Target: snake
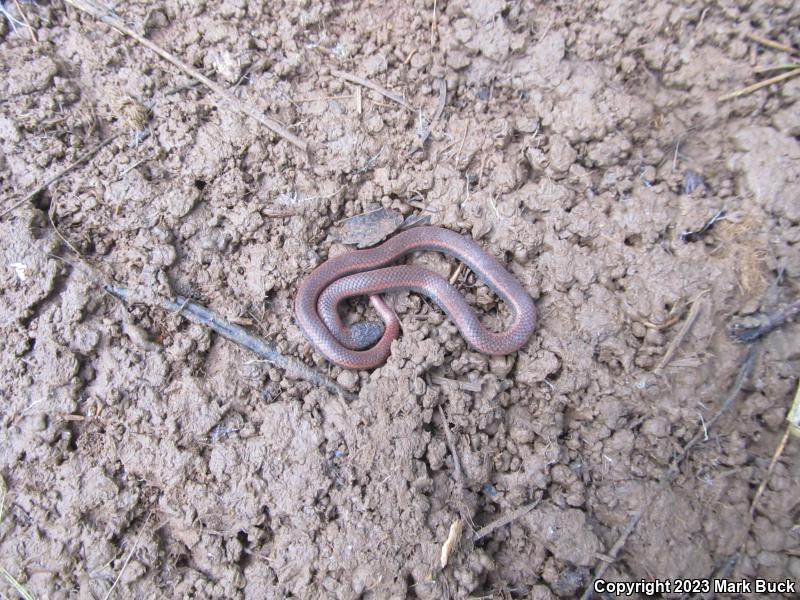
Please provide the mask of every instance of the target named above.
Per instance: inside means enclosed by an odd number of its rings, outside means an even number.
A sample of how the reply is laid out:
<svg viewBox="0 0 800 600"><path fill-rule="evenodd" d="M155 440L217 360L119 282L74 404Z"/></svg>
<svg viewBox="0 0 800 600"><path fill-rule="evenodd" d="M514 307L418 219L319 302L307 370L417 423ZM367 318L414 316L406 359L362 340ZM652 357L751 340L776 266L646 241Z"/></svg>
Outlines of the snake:
<svg viewBox="0 0 800 600"><path fill-rule="evenodd" d="M382 294L401 291L412 291L430 298L448 315L469 345L479 352L491 355L507 355L523 347L536 327L537 317L534 302L523 286L494 258L469 237L441 227L421 226L402 231L375 247L347 252L329 259L318 266L301 281L295 297L295 315L298 325L314 348L334 364L350 369L372 369L384 364L390 355L392 342L399 337L401 330L399 319L383 298ZM395 264L406 254L431 251L447 254L461 261L509 307L512 314L507 328L500 334L485 327L458 290L441 276L420 266ZM368 295L383 324L376 334L365 328L347 328L339 315L338 306L348 298Z"/></svg>

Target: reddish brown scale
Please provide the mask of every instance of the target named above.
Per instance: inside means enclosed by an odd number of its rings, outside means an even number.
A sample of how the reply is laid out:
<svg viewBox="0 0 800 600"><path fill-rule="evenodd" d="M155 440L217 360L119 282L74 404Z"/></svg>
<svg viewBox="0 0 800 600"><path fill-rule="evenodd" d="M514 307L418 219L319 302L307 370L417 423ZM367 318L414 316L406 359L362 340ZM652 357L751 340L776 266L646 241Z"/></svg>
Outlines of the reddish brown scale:
<svg viewBox="0 0 800 600"><path fill-rule="evenodd" d="M400 333L399 321L393 311L376 295L397 290L412 290L430 297L447 312L472 347L487 354L506 354L516 351L526 343L536 325L536 312L532 299L515 278L497 261L470 239L445 229L434 227L420 227L403 232L374 248L352 252L332 258L315 269L300 285L295 302L295 313L299 325L314 346L329 360L345 368L368 369L382 365L389 356L391 343ZM483 326L456 289L439 276L420 267L400 266L384 268L410 252L428 250L446 253L462 261L512 309L512 321L507 330L500 334L489 331ZM337 314L336 307L346 297L368 294L386 325L384 334L374 346L366 350L356 350L345 347L337 338L347 339L348 333Z"/></svg>

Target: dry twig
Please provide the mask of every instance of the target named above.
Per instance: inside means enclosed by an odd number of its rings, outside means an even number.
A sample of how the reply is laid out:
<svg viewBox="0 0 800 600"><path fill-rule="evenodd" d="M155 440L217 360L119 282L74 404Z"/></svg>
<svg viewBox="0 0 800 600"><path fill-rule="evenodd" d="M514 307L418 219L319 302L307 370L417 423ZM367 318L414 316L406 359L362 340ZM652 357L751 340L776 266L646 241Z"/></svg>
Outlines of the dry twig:
<svg viewBox="0 0 800 600"><path fill-rule="evenodd" d="M139 545L143 533L147 526L153 511L151 510L148 514L137 536L134 544L127 556L120 570L111 587L105 595L104 600L108 600L118 583L129 562Z"/></svg>
<svg viewBox="0 0 800 600"><path fill-rule="evenodd" d="M504 516L494 521L486 526L475 532L473 536L473 542L476 542L498 529L508 524L530 512L539 504L541 497L519 508Z"/></svg>
<svg viewBox="0 0 800 600"><path fill-rule="evenodd" d="M756 69L756 73L779 69L788 69L788 71L779 75L775 76L723 95L717 99L721 102L736 98L753 92L773 84L783 81L800 74L800 63L790 63L773 68L761 69ZM765 38L757 34L751 33L747 33L746 37L757 43L770 48L786 52L795 56L800 54L796 49L788 45Z"/></svg>
<svg viewBox="0 0 800 600"><path fill-rule="evenodd" d="M800 75L800 68L795 67L792 70L745 87L723 95L718 98L719 102L730 100L753 92L768 86L791 78Z"/></svg>
<svg viewBox="0 0 800 600"><path fill-rule="evenodd" d="M753 41L760 44L768 47L786 52L793 55L799 54L795 48L769 39L753 33L747 33L746 36Z"/></svg>
<svg viewBox="0 0 800 600"><path fill-rule="evenodd" d="M443 424L448 446L453 457L455 475L456 481L462 491L464 487L464 479L459 456L456 450L455 444L445 413L441 406L439 406L439 411Z"/></svg>
<svg viewBox="0 0 800 600"><path fill-rule="evenodd" d="M696 296L686 320L680 331L670 344L664 356L654 371L657 375L667 366L674 356L678 348L685 338L691 329L699 314L701 306L699 300L710 291L706 290Z"/></svg>
<svg viewBox="0 0 800 600"><path fill-rule="evenodd" d="M752 344L748 349L737 375L725 399L711 419L698 429L696 433L675 458L669 468L662 476L658 486L650 497L643 503L642 508L632 515L627 525L609 551L600 560L595 572L594 576L585 589L580 600L588 600L593 594L594 581L603 577L608 568L615 562L620 551L624 546L628 538L640 521L654 505L657 499L666 488L678 472L681 465L695 445L704 440L711 429L730 408L738 397L744 385L749 379L754 367L758 349L758 344Z"/></svg>
<svg viewBox="0 0 800 600"><path fill-rule="evenodd" d="M798 414L800 414L800 384L799 382L793 403L786 418L787 424L784 434L778 444L772 457L766 473L762 481L758 487L751 505L750 513L751 519L755 513L759 500L762 495L778 461L784 450L788 440L791 434L800 435L800 430L798 427Z"/></svg>
<svg viewBox="0 0 800 600"><path fill-rule="evenodd" d="M323 387L352 401L354 395L346 391L334 381L310 368L295 358L284 355L265 341L250 334L242 328L231 324L214 312L181 296L176 296L175 301L160 297L154 304L165 310L181 314L186 319L210 328L227 339L254 352L268 362L284 369L289 375ZM113 295L123 300L140 301L148 305L154 305L153 302L137 298L127 289L106 284L104 288Z"/></svg>
<svg viewBox="0 0 800 600"><path fill-rule="evenodd" d="M224 88L175 56L133 30L126 26L121 19L109 13L106 8L90 0L65 0L71 5L132 38L174 65L186 74L200 82L211 90L226 103L233 110L252 118L307 153L307 142L292 133L282 125L251 106L244 103Z"/></svg>
<svg viewBox="0 0 800 600"><path fill-rule="evenodd" d="M370 89L391 100L399 104L410 111L414 109L408 104L406 102L402 96L390 91L359 76L346 72L338 70L332 70L331 75Z"/></svg>
<svg viewBox="0 0 800 600"><path fill-rule="evenodd" d="M772 331L795 319L800 313L800 300L796 300L782 309L766 316L765 320L763 323L753 327L744 327L740 325L734 325L732 332L733 338L740 342L752 342Z"/></svg>
<svg viewBox="0 0 800 600"><path fill-rule="evenodd" d="M447 538L442 546L440 556L440 565L443 570L447 565L450 557L457 547L462 535L463 527L463 520L459 517L451 524Z"/></svg>
<svg viewBox="0 0 800 600"><path fill-rule="evenodd" d="M778 461L783 452L791 431L791 426L787 425L784 433L772 457L766 473L762 481L759 485L750 507L750 514L751 518L754 516L758 503L762 495Z"/></svg>
<svg viewBox="0 0 800 600"><path fill-rule="evenodd" d="M31 38L34 42L38 42L38 40L35 31L31 25L29 21L18 0L14 0L14 3L24 23L27 27L30 32Z"/></svg>
<svg viewBox="0 0 800 600"><path fill-rule="evenodd" d="M0 213L0 219L34 198L53 183L69 173L79 166L87 161L91 158L104 147L119 136L114 135L101 142L82 155L74 162L49 178L43 183L16 203Z"/></svg>

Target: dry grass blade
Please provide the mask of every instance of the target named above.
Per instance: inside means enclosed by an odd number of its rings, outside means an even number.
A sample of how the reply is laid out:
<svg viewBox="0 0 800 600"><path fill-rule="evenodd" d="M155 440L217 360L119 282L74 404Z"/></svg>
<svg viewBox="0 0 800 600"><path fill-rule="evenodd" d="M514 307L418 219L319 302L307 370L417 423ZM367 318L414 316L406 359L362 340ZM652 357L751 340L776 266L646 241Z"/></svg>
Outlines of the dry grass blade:
<svg viewBox="0 0 800 600"><path fill-rule="evenodd" d="M75 161L49 178L39 186L16 203L0 213L0 219L7 215L34 198L53 183L93 157L98 152L104 147L113 141L118 136L114 135L101 142L82 155Z"/></svg>
<svg viewBox="0 0 800 600"><path fill-rule="evenodd" d="M142 535L146 528L152 515L152 510L148 514L137 536L134 544L127 556L120 570L111 587L105 595L104 600L108 600L118 583L132 557L139 545Z"/></svg>
<svg viewBox="0 0 800 600"><path fill-rule="evenodd" d="M507 515L496 520L486 526L475 532L473 536L473 541L476 542L486 536L503 526L510 523L531 511L539 504L540 499L536 500L513 511Z"/></svg>
<svg viewBox="0 0 800 600"><path fill-rule="evenodd" d="M338 70L332 70L331 75L370 89L395 102L409 110L413 110L411 106L406 103L403 97L399 95L373 83L366 79L350 73Z"/></svg>
<svg viewBox="0 0 800 600"><path fill-rule="evenodd" d="M797 389L792 405L789 410L786 419L787 425L783 435L774 452L766 473L758 488L751 504L750 515L754 516L759 501L764 492L775 467L783 452L790 436L791 435L800 436L800 382Z"/></svg>
<svg viewBox="0 0 800 600"><path fill-rule="evenodd" d="M12 586L19 596L25 600L35 600L33 595L20 583L11 575L8 572L4 567L0 567L0 572L9 584Z"/></svg>
<svg viewBox="0 0 800 600"><path fill-rule="evenodd" d="M335 381L307 366L299 360L282 354L272 345L261 339L250 334L243 328L228 322L213 311L180 296L173 300L158 297L155 301L137 297L126 289L97 282L109 293L123 300L143 303L150 306L157 306L165 310L179 314L184 318L209 328L231 341L254 352L269 363L284 369L292 377L301 379L322 387L349 400L354 400L354 395L341 387Z"/></svg>
<svg viewBox="0 0 800 600"><path fill-rule="evenodd" d="M772 457L766 473L763 479L759 485L750 507L750 513L751 517L754 516L756 509L766 487L777 463L784 450L790 435L791 429L791 425L787 426L783 435Z"/></svg>
<svg viewBox="0 0 800 600"><path fill-rule="evenodd" d="M753 33L749 33L745 36L754 41L762 45L789 53L793 55L798 55L800 52L791 46L777 42Z"/></svg>
<svg viewBox="0 0 800 600"><path fill-rule="evenodd" d="M796 63L790 63L773 67L756 69L756 73L762 73L774 70L789 70L786 72L723 95L718 98L719 102L730 100L741 96L746 95L773 84L784 81L800 74L800 64ZM753 33L747 33L745 37L761 45L774 49L786 52L794 56L800 55L800 52L791 46L777 42Z"/></svg>
<svg viewBox="0 0 800 600"><path fill-rule="evenodd" d="M789 424L790 430L793 435L800 437L800 382L799 382L793 403L787 416L787 421Z"/></svg>
<svg viewBox="0 0 800 600"><path fill-rule="evenodd" d="M458 484L462 490L465 484L463 473L459 456L457 452L454 439L448 423L447 418L441 406L439 406L439 411L446 437L447 443L453 457L455 477Z"/></svg>
<svg viewBox="0 0 800 600"><path fill-rule="evenodd" d="M776 71L780 71L791 70L800 68L800 63L787 63L775 65L771 65L754 69L754 73L761 74Z"/></svg>
<svg viewBox="0 0 800 600"><path fill-rule="evenodd" d="M252 118L307 153L307 142L287 130L284 126L252 107L242 102L227 90L161 47L140 35L125 25L121 19L109 13L106 8L88 0L66 0L67 3L103 22L140 43L210 89L218 96L227 103L230 108Z"/></svg>
<svg viewBox="0 0 800 600"><path fill-rule="evenodd" d="M440 556L440 564L442 569L446 568L450 557L458 546L463 530L463 520L459 518L452 523L449 530L448 536L441 549Z"/></svg>
<svg viewBox="0 0 800 600"><path fill-rule="evenodd" d="M770 85L784 81L800 74L800 68L795 68L789 71L734 91L719 97L718 101L722 102L748 94Z"/></svg>
<svg viewBox="0 0 800 600"><path fill-rule="evenodd" d="M31 25L29 21L18 0L14 0L14 3L23 21L28 29L30 33L31 38L34 42L38 42L38 40L35 31Z"/></svg>
<svg viewBox="0 0 800 600"><path fill-rule="evenodd" d="M678 348L690 331L699 314L702 304L698 301L710 291L706 290L697 295L693 301L689 314L684 324L678 334L669 346L664 356L654 371L658 375L670 362L673 359Z"/></svg>
<svg viewBox="0 0 800 600"><path fill-rule="evenodd" d="M683 447L661 478L657 487L638 510L631 516L625 528L611 548L600 560L593 577L585 589L580 600L587 600L594 595L594 582L602 578L608 569L616 560L619 553L641 520L655 504L656 500L667 487L679 471L681 466L693 448L699 443L707 438L709 432L716 424L722 416L728 412L753 372L758 351L758 344L754 343L749 346L736 377L719 409L695 434Z"/></svg>

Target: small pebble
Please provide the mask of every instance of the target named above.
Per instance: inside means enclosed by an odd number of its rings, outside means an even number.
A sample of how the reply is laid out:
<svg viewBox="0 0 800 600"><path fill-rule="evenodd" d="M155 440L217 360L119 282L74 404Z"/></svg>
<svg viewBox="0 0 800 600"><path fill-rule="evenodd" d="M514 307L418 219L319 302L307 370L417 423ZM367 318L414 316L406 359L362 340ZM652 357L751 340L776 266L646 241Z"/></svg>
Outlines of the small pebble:
<svg viewBox="0 0 800 600"><path fill-rule="evenodd" d="M337 377L337 383L345 389L349 391L354 391L359 380L357 372L350 370L343 370Z"/></svg>

